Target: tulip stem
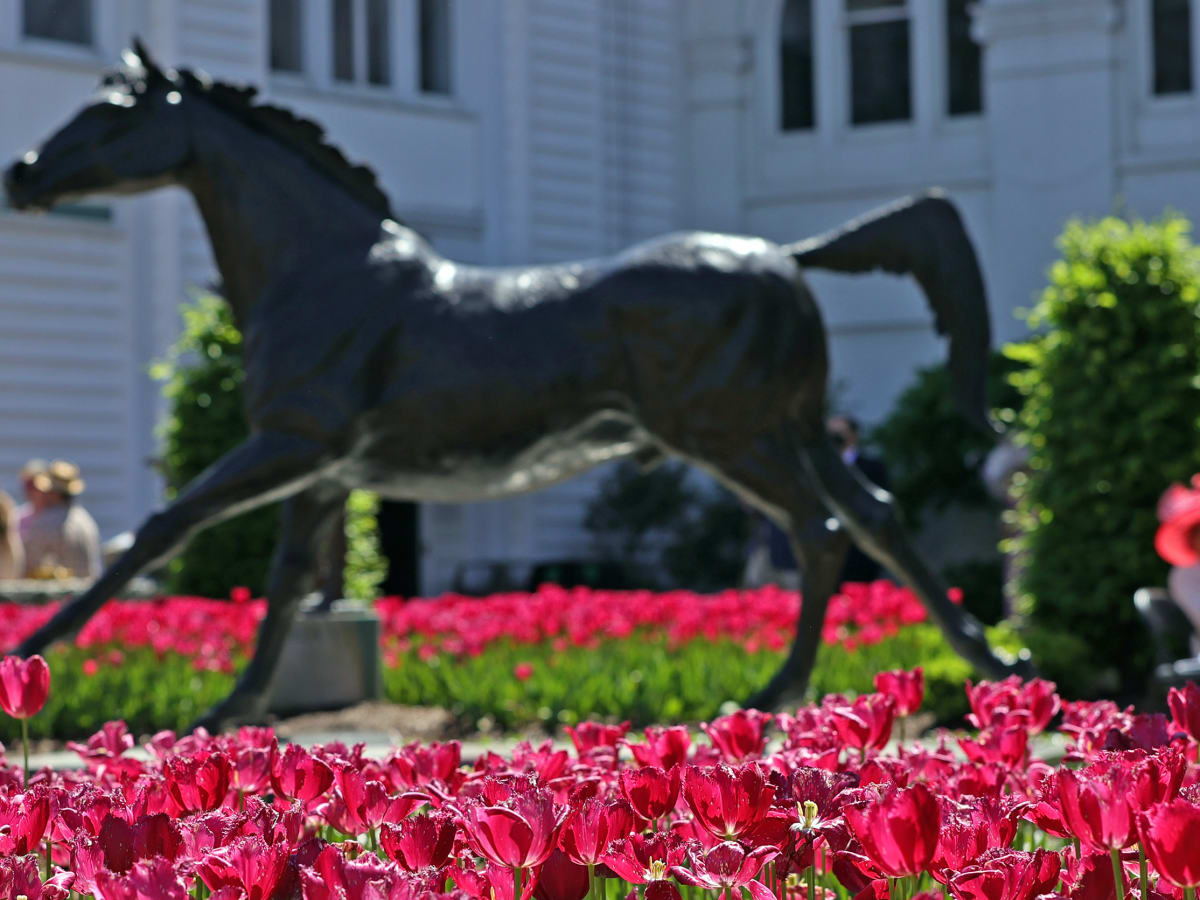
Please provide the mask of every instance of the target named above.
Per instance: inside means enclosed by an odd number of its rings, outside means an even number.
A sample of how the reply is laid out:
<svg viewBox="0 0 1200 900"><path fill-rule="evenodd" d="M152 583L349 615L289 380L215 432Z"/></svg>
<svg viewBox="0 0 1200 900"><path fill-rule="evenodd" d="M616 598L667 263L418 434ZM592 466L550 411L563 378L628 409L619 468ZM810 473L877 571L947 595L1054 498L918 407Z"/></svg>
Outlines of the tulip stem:
<svg viewBox="0 0 1200 900"><path fill-rule="evenodd" d="M594 862L587 865L588 873L588 891L586 897L591 900L595 900L595 891L596 885L595 866Z"/></svg>
<svg viewBox="0 0 1200 900"><path fill-rule="evenodd" d="M46 855L44 880L49 882L52 872L52 846L51 839L48 835L45 843Z"/></svg>
<svg viewBox="0 0 1200 900"><path fill-rule="evenodd" d="M816 882L815 857L813 864L808 868L807 877L808 884L807 887L807 900L816 900L815 888Z"/></svg>
<svg viewBox="0 0 1200 900"><path fill-rule="evenodd" d="M1196 890L1195 886L1183 887L1184 900L1196 900Z"/></svg>
<svg viewBox="0 0 1200 900"><path fill-rule="evenodd" d="M522 892L522 868L517 865L514 869L514 889L513 900L521 900ZM1122 898L1118 898L1118 900L1122 900Z"/></svg>
<svg viewBox="0 0 1200 900"><path fill-rule="evenodd" d="M29 757L28 718L21 718L21 723L24 765L24 784L27 790L30 780Z"/></svg>
<svg viewBox="0 0 1200 900"><path fill-rule="evenodd" d="M1114 886L1117 900L1125 900L1126 895L1125 888L1124 874L1120 856L1121 850L1113 847L1110 851L1112 862L1114 881Z"/></svg>
<svg viewBox="0 0 1200 900"><path fill-rule="evenodd" d="M1149 897L1149 882L1147 858L1145 852L1143 843L1139 840L1138 844L1139 864L1140 888L1140 896L1145 900Z"/></svg>

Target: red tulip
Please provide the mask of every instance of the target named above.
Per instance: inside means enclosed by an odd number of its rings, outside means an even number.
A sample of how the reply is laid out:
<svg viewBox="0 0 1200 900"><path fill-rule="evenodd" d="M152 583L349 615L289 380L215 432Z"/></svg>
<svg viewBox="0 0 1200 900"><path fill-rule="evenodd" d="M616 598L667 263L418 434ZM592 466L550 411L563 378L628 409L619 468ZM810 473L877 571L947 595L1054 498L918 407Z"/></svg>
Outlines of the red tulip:
<svg viewBox="0 0 1200 900"><path fill-rule="evenodd" d="M1023 810L1025 805L1018 805L1008 798L994 797L974 797L962 804L943 798L940 803L942 814L938 847L931 868L936 880L946 884L946 872L966 869L990 849L1004 849L1010 847L1017 831L1016 814Z"/></svg>
<svg viewBox="0 0 1200 900"><path fill-rule="evenodd" d="M978 763L995 763L1007 769L1020 768L1026 759L1030 732L1024 727L999 724L990 726L981 732L976 739L959 738L958 744L969 760Z"/></svg>
<svg viewBox="0 0 1200 900"><path fill-rule="evenodd" d="M972 712L967 718L975 727L981 730L1003 719L1010 725L1020 722L1031 734L1043 731L1060 707L1060 699L1055 692L1056 684L1038 678L1024 683L1016 676L1011 676L1000 682L982 682L976 686L967 681L967 693Z"/></svg>
<svg viewBox="0 0 1200 900"><path fill-rule="evenodd" d="M1160 875L1169 882L1178 886L1195 888L1200 886L1200 805L1180 798L1154 806L1139 815L1139 831L1146 855Z"/></svg>
<svg viewBox="0 0 1200 900"><path fill-rule="evenodd" d="M460 743L456 741L434 742L424 746L416 741L390 754L383 763L384 771L394 787L401 790L412 787L422 787L431 783L439 783L453 786L461 781L459 768L462 764Z"/></svg>
<svg viewBox="0 0 1200 900"><path fill-rule="evenodd" d="M774 787L767 782L758 766L753 763L748 763L736 769L723 765L702 768L691 766L686 768L683 776L682 793L699 826L720 840L732 839L750 830L766 817L774 795Z"/></svg>
<svg viewBox="0 0 1200 900"><path fill-rule="evenodd" d="M952 876L949 883L950 890L958 900L1030 900L1054 890L1059 880L1060 860L1055 853L1041 849L1030 853L1008 849L993 849L984 854L968 868Z"/></svg>
<svg viewBox="0 0 1200 900"><path fill-rule="evenodd" d="M186 900L188 893L170 860L161 857L135 863L126 874L102 870L96 873L94 894L97 900Z"/></svg>
<svg viewBox="0 0 1200 900"><path fill-rule="evenodd" d="M535 789L514 795L507 806L472 805L464 811L461 826L468 842L478 854L499 865L509 868L529 868L542 864L555 847L564 816L557 806L553 796L549 791Z"/></svg>
<svg viewBox="0 0 1200 900"><path fill-rule="evenodd" d="M937 848L941 817L935 797L924 784L918 783L903 789L888 787L877 798L845 806L843 812L847 825L858 839L871 863L888 877L915 875L929 868Z"/></svg>
<svg viewBox="0 0 1200 900"><path fill-rule="evenodd" d="M344 765L334 773L338 788L323 811L327 819L341 832L352 835L360 835L376 829L386 821L398 821L429 801L427 795L417 792L409 792L394 796L389 794L388 787L381 781L366 778L353 765Z"/></svg>
<svg viewBox="0 0 1200 900"><path fill-rule="evenodd" d="M747 887L753 900L773 900L774 893L755 878L764 863L776 855L777 851L772 847L759 847L748 852L739 842L725 841L708 850L693 848L688 849L688 856L691 866L687 868L677 865L672 867L670 872L677 880L686 885L725 892Z"/></svg>
<svg viewBox="0 0 1200 900"><path fill-rule="evenodd" d="M389 900L393 897L410 896L416 892L406 893L394 889L402 886L399 882L399 873L372 854L367 854L355 859L349 859L340 852L338 847L330 845L324 848L317 857L312 866L301 868L302 900L352 900L374 898Z"/></svg>
<svg viewBox="0 0 1200 900"><path fill-rule="evenodd" d="M559 838L559 846L573 862L583 865L595 865L599 863L609 844L614 840L626 837L641 826L630 804L624 800L608 801L593 796L568 814L563 824Z"/></svg>
<svg viewBox="0 0 1200 900"><path fill-rule="evenodd" d="M30 718L38 713L45 705L48 695L50 680L50 669L43 657L36 655L24 659L14 656L7 656L0 660L0 708L11 717L21 720Z"/></svg>
<svg viewBox="0 0 1200 900"><path fill-rule="evenodd" d="M655 766L667 771L685 762L691 745L691 734L685 726L675 726L664 728L652 726L645 728L646 743L622 741L630 751L640 766Z"/></svg>
<svg viewBox="0 0 1200 900"><path fill-rule="evenodd" d="M274 791L285 798L298 800L306 804L325 794L333 783L335 774L326 763L312 756L308 751L296 744L288 744L282 753L276 753L271 763L271 783Z"/></svg>
<svg viewBox="0 0 1200 900"><path fill-rule="evenodd" d="M677 803L681 785L680 767L673 768L669 773L655 766L644 766L636 769L622 769L619 775L619 785L621 793L629 803L636 814L644 819L652 821L670 813L674 810Z"/></svg>
<svg viewBox="0 0 1200 900"><path fill-rule="evenodd" d="M620 878L632 884L647 884L665 879L670 869L682 863L686 855L685 843L675 834L670 832L658 832L647 835L638 834L612 842L603 858L603 863Z"/></svg>
<svg viewBox="0 0 1200 900"><path fill-rule="evenodd" d="M884 748L890 738L895 716L895 704L891 697L881 694L860 695L850 704L840 704L829 707L833 725L842 741L847 745L859 750Z"/></svg>
<svg viewBox="0 0 1200 900"><path fill-rule="evenodd" d="M453 851L457 828L449 812L435 811L430 813L404 818L397 824L383 824L380 836L380 842L386 854L403 868L411 872L431 866L439 868L444 867Z"/></svg>
<svg viewBox="0 0 1200 900"><path fill-rule="evenodd" d="M561 849L554 849L541 868L533 894L539 900L584 900L590 889L589 871L586 866L580 865L573 861Z"/></svg>
<svg viewBox="0 0 1200 900"><path fill-rule="evenodd" d="M1080 840L1081 844L1093 851L1104 852L1129 846L1137 840L1136 823L1127 794L1130 786L1127 771L1117 764L1106 771L1095 771L1091 768L1079 771L1063 768L1058 773L1060 809L1064 824L1069 833Z"/></svg>
<svg viewBox="0 0 1200 900"><path fill-rule="evenodd" d="M1168 705L1176 728L1186 733L1194 740L1200 742L1200 687L1194 682L1189 682L1181 689L1172 687L1168 693Z"/></svg>
<svg viewBox="0 0 1200 900"><path fill-rule="evenodd" d="M0 899L13 900L23 897L29 900L67 900L74 881L72 873L60 873L53 876L46 882L42 882L39 872L39 861L37 856L8 856L0 857Z"/></svg>
<svg viewBox="0 0 1200 900"><path fill-rule="evenodd" d="M227 754L220 752L215 752L194 756L175 756L168 759L163 768L169 813L212 811L220 807L228 795L232 777L232 765Z"/></svg>
<svg viewBox="0 0 1200 900"><path fill-rule="evenodd" d="M29 853L37 852L52 816L51 794L43 785L38 785L23 793L7 795L0 793L0 854L22 856Z"/></svg>
<svg viewBox="0 0 1200 900"><path fill-rule="evenodd" d="M1180 791L1188 765L1187 759L1179 747L1171 747L1157 752L1140 760L1132 761L1128 768L1130 786L1127 793L1131 804L1136 810L1145 810L1156 804L1174 799Z"/></svg>
<svg viewBox="0 0 1200 900"><path fill-rule="evenodd" d="M590 721L580 722L577 726L564 726L574 745L577 753L581 757L596 749L606 747L615 749L628 731L630 723L626 721L616 725L609 725Z"/></svg>
<svg viewBox="0 0 1200 900"><path fill-rule="evenodd" d="M707 735L716 749L720 751L725 762L740 763L749 758L756 758L760 756L767 742L766 727L775 719L772 714L754 710L740 709L732 714L715 719L712 723L701 723L701 728Z"/></svg>
<svg viewBox="0 0 1200 900"><path fill-rule="evenodd" d="M897 715L908 716L918 711L922 705L925 687L922 667L918 666L912 670L898 670L879 672L874 676L874 687L877 692L891 697L894 701Z"/></svg>
<svg viewBox="0 0 1200 900"><path fill-rule="evenodd" d="M223 888L230 887L244 891L247 900L269 900L286 872L290 849L283 843L268 844L259 836L241 838L208 854L197 864L196 873L209 889L215 892Z"/></svg>

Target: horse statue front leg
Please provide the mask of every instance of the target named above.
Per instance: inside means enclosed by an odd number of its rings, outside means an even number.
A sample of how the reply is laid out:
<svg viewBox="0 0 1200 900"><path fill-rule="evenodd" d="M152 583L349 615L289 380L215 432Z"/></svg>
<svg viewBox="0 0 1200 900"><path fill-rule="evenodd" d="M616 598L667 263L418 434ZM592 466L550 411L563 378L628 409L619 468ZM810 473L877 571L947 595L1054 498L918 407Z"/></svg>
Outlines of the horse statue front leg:
<svg viewBox="0 0 1200 900"><path fill-rule="evenodd" d="M201 726L212 733L233 725L261 721L266 715L284 643L301 602L317 586L316 563L319 552L330 543L341 523L347 497L346 489L330 482L320 482L284 501L280 535L270 566L267 588L267 612L260 625L255 652L230 695L193 723L192 731Z"/></svg>
<svg viewBox="0 0 1200 900"><path fill-rule="evenodd" d="M27 657L78 631L101 606L143 570L170 557L187 542L191 535L207 526L299 491L314 481L326 450L317 443L285 434L266 432L255 434L222 457L186 487L173 504L149 517L138 530L133 545L84 593L59 610L55 616L11 652Z"/></svg>

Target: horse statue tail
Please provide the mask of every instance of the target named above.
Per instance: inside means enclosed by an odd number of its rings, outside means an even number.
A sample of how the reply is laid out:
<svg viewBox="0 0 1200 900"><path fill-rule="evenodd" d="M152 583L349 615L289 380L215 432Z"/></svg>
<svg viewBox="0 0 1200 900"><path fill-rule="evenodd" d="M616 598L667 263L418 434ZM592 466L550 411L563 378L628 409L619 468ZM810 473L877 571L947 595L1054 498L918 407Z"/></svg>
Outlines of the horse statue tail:
<svg viewBox="0 0 1200 900"><path fill-rule="evenodd" d="M990 419L987 392L987 375L991 336L986 292L976 253L956 207L939 189L901 199L857 218L828 233L782 247L802 266L856 274L879 269L896 274L911 274L921 286L933 312L937 332L949 338L949 365L957 406L970 423L992 434L997 430Z"/></svg>

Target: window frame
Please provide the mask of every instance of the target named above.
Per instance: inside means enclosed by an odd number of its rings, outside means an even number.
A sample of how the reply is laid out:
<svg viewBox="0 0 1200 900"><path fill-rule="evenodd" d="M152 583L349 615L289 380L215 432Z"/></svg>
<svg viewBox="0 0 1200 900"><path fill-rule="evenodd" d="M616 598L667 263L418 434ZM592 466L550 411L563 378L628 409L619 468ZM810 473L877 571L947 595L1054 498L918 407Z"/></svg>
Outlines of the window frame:
<svg viewBox="0 0 1200 900"><path fill-rule="evenodd" d="M1142 0L1135 14L1140 37L1141 52L1137 56L1141 59L1139 93L1143 101L1155 106L1168 107L1194 103L1200 94L1200 5L1194 0L1188 0L1190 26L1189 39L1191 90L1168 93L1156 93L1155 86L1156 53L1154 43L1154 0Z"/></svg>
<svg viewBox="0 0 1200 900"><path fill-rule="evenodd" d="M909 127L916 124L920 115L918 59L919 28L918 15L921 5L915 0L902 0L902 5L884 6L873 9L849 10L849 0L837 0L843 73L839 80L844 97L844 127L852 131ZM863 122L854 122L854 95L852 29L866 25L884 24L903 21L907 26L908 115L901 117Z"/></svg>
<svg viewBox="0 0 1200 900"><path fill-rule="evenodd" d="M117 11L114 4L88 0L91 8L91 42L86 44L28 35L24 31L24 0L0 0L0 53L18 58L47 60L88 71L94 71L98 61L111 62L110 58L122 44L116 28Z"/></svg>
<svg viewBox="0 0 1200 900"><path fill-rule="evenodd" d="M790 0L782 0L779 6L774 43L775 57L771 69L775 83L774 119L779 133L787 135L813 134L820 129L818 68L817 63L819 36L818 32L819 16L816 7L818 0L808 0L809 28L809 59L808 88L810 92L811 120L808 125L787 127L785 123L785 99L787 91L783 70L784 58L783 53L784 45L783 24Z"/></svg>
<svg viewBox="0 0 1200 900"><path fill-rule="evenodd" d="M390 83L381 84L367 81L368 59L367 0L351 0L353 8L352 43L354 80L334 78L334 55L332 22L333 0L299 0L302 4L301 27L301 72L270 67L271 27L268 8L264 51L268 76L274 85L289 90L325 93L354 100L390 102L447 108L458 106L458 60L455 52L460 34L458 4L451 5L450 32L450 93L428 93L420 90L419 3L415 0L387 0L389 41L386 65Z"/></svg>

